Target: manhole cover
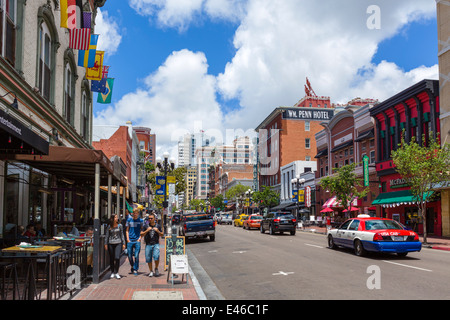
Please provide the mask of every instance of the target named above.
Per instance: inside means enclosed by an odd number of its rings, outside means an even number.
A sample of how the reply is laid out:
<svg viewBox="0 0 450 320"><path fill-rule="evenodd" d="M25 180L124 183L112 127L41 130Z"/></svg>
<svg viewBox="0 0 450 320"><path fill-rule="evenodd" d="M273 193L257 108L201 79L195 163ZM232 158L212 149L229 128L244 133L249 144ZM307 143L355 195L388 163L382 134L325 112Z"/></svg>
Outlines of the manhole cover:
<svg viewBox="0 0 450 320"><path fill-rule="evenodd" d="M178 291L135 291L133 295L132 300L183 300L183 296L182 292Z"/></svg>

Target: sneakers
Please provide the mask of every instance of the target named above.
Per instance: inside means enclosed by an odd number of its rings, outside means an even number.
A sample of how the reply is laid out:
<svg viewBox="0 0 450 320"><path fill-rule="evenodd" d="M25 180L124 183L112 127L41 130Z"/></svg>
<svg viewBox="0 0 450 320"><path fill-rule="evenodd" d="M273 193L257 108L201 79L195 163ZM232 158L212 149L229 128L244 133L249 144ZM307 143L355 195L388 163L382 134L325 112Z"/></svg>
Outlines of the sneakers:
<svg viewBox="0 0 450 320"><path fill-rule="evenodd" d="M159 270L156 268L155 271L155 275L156 277L160 276Z"/></svg>
<svg viewBox="0 0 450 320"><path fill-rule="evenodd" d="M110 277L111 279L115 277L115 274L113 273L112 272Z"/></svg>
<svg viewBox="0 0 450 320"><path fill-rule="evenodd" d="M136 277L138 274L139 273L135 270L134 269L133 273Z"/></svg>
<svg viewBox="0 0 450 320"><path fill-rule="evenodd" d="M148 276L151 277L155 276L154 275L153 271L151 271Z"/></svg>
<svg viewBox="0 0 450 320"><path fill-rule="evenodd" d="M119 274L115 274L116 279L121 279L121 276Z"/></svg>

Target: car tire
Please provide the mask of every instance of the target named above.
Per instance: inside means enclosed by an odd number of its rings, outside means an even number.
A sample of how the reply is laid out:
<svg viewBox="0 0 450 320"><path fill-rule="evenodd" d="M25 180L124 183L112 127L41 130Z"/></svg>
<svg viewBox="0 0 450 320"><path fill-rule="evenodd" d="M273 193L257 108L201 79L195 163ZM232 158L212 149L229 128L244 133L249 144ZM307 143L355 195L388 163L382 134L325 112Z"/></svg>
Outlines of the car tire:
<svg viewBox="0 0 450 320"><path fill-rule="evenodd" d="M333 235L328 235L328 247L331 249L336 249L337 247L335 243L334 244L334 240L332 236Z"/></svg>
<svg viewBox="0 0 450 320"><path fill-rule="evenodd" d="M400 257L406 257L408 253L409 252L399 252L396 254Z"/></svg>
<svg viewBox="0 0 450 320"><path fill-rule="evenodd" d="M262 225L260 227L260 233L263 233L264 235L265 231Z"/></svg>
<svg viewBox="0 0 450 320"><path fill-rule="evenodd" d="M356 255L361 257L366 255L366 250L365 250L361 241L357 239L354 243L354 250Z"/></svg>
<svg viewBox="0 0 450 320"><path fill-rule="evenodd" d="M215 241L215 235L210 235L209 237L210 241Z"/></svg>
<svg viewBox="0 0 450 320"><path fill-rule="evenodd" d="M296 230L291 230L290 233L290 235L295 235L296 234Z"/></svg>
<svg viewBox="0 0 450 320"><path fill-rule="evenodd" d="M270 225L269 228L269 233L270 235L274 235L274 233L272 225Z"/></svg>

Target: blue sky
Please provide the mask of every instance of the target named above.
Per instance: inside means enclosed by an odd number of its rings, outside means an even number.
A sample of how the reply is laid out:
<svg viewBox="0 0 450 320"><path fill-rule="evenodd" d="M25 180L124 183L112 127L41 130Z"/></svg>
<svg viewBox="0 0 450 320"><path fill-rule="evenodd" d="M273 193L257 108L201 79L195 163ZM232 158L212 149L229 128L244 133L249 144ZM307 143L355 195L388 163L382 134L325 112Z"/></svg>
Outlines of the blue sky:
<svg viewBox="0 0 450 320"><path fill-rule="evenodd" d="M383 100L424 78L437 78L437 34L435 0L322 0L285 0L281 2L264 0L108 0L100 10L96 28L106 54L105 64L111 66L110 76L115 78L112 103L108 105L94 104L94 124L123 125L129 119L136 125L150 127L157 136L157 153L169 149L175 154L176 139L184 132L220 130L225 137L225 132L250 132L277 106L294 104L304 96L303 87L308 76L317 95L330 95L332 102L344 103L357 96ZM382 12L380 30L367 30L366 21L370 15L366 13L367 6L377 4Z"/></svg>

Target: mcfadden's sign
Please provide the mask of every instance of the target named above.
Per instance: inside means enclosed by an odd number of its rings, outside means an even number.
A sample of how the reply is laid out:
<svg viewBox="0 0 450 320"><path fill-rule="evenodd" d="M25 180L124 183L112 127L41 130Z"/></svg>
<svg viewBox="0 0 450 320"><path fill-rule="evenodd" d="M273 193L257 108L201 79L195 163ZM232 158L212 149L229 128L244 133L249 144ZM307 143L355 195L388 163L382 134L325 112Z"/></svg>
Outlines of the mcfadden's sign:
<svg viewBox="0 0 450 320"><path fill-rule="evenodd" d="M283 111L282 118L285 119L309 120L324 121L330 121L334 114L334 109L327 109L319 110L321 109L301 108L290 108L292 109L287 109Z"/></svg>

